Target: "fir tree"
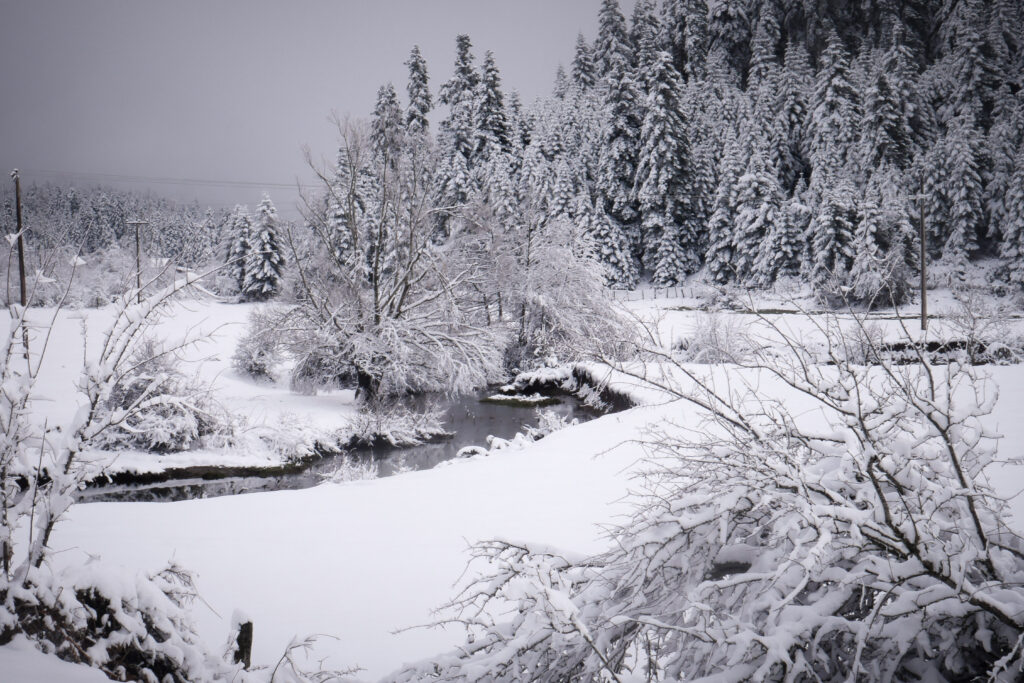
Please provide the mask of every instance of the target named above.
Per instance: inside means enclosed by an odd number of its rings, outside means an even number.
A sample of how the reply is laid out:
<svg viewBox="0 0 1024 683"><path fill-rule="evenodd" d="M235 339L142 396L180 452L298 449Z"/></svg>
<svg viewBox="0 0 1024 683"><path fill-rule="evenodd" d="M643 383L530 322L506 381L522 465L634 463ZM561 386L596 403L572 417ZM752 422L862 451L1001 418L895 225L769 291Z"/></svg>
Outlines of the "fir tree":
<svg viewBox="0 0 1024 683"><path fill-rule="evenodd" d="M983 203L983 189L981 177L981 139L968 114L964 114L954 119L940 147L945 153L942 158L943 165L942 190L948 210L947 219L943 221L943 216L936 214L931 219L938 218L943 234L942 260L954 269L960 279L964 276L969 255L977 249L977 238L983 231L984 220Z"/></svg>
<svg viewBox="0 0 1024 683"><path fill-rule="evenodd" d="M442 132L446 140L446 147L453 153L457 152L463 157L467 165L470 165L476 145L475 125L476 98L479 81L479 76L473 65L472 45L468 35L463 34L456 37L456 55L454 72L451 78L441 86L440 101L449 107L449 113L442 125Z"/></svg>
<svg viewBox="0 0 1024 683"><path fill-rule="evenodd" d="M760 12L751 43L751 56L748 77L748 85L752 88L758 88L771 87L778 70L778 51L781 40L781 29L776 7L773 2L762 2Z"/></svg>
<svg viewBox="0 0 1024 683"><path fill-rule="evenodd" d="M657 53L646 77L649 87L636 176L636 183L643 233L643 265L654 270L654 280L660 284L675 284L700 267L699 240L699 215L693 204L686 161L690 154L686 123L683 119L678 94L682 87L680 77L672 65L670 55L663 51Z"/></svg>
<svg viewBox="0 0 1024 683"><path fill-rule="evenodd" d="M610 80L632 70L634 62L634 53L627 30L625 18L620 9L618 0L602 0L599 16L599 29L593 52L598 77Z"/></svg>
<svg viewBox="0 0 1024 683"><path fill-rule="evenodd" d="M809 103L808 99L813 79L806 51L802 45L790 43L786 50L783 68L776 83L776 98L774 108L774 115L769 132L769 163L778 170L780 183L786 193L791 193L801 177L805 175L808 167L808 149L807 132Z"/></svg>
<svg viewBox="0 0 1024 683"><path fill-rule="evenodd" d="M705 257L706 271L710 280L718 284L725 284L735 279L733 230L735 221L736 195L737 182L743 170L743 143L732 133L726 144L722 160L720 174L708 227L708 247Z"/></svg>
<svg viewBox="0 0 1024 683"><path fill-rule="evenodd" d="M481 70L476 110L476 156L479 160L488 158L497 150L507 153L510 149L510 138L501 83L500 74L491 51L486 51Z"/></svg>
<svg viewBox="0 0 1024 683"><path fill-rule="evenodd" d="M824 185L825 189L816 214L809 227L810 253L811 260L807 265L811 281L819 288L827 288L833 283L843 284L848 281L853 255L853 241L857 230L858 214L855 198L856 190L848 179L837 180L827 179Z"/></svg>
<svg viewBox="0 0 1024 683"><path fill-rule="evenodd" d="M745 71L749 60L751 27L747 9L747 3L742 0L708 0L708 26L709 40L708 69L713 78L719 82L741 87L745 81Z"/></svg>
<svg viewBox="0 0 1024 683"><path fill-rule="evenodd" d="M631 18L630 41L634 50L634 65L641 72L649 71L657 57L657 53L662 49L660 41L661 37L661 28L656 9L654 0L638 0Z"/></svg>
<svg viewBox="0 0 1024 683"><path fill-rule="evenodd" d="M228 236L229 240L226 258L226 269L232 281L240 293L244 290L247 268L246 269L247 258L251 248L250 242L252 227L247 208L241 205L236 205L229 222Z"/></svg>
<svg viewBox="0 0 1024 683"><path fill-rule="evenodd" d="M276 295L279 291L282 273L285 263L277 237L278 221L276 209L265 193L257 209L256 222L249 239L249 250L245 260L245 273L242 291L245 298L254 301L263 301Z"/></svg>
<svg viewBox="0 0 1024 683"><path fill-rule="evenodd" d="M914 237L915 231L911 221L907 199L900 189L900 184L894 169L886 168L872 175L861 199L859 221L853 244L854 257L851 269L849 294L852 300L870 304L897 305L905 301L911 292L908 282L915 262Z"/></svg>
<svg viewBox="0 0 1024 683"><path fill-rule="evenodd" d="M793 196L785 200L780 209L780 218L772 225L766 238L762 243L754 264L754 272L757 284L765 287L784 277L794 277L799 274L801 261L806 248L805 238L811 215L811 209L805 202L802 179Z"/></svg>
<svg viewBox="0 0 1024 683"><path fill-rule="evenodd" d="M839 175L853 159L857 138L855 123L860 120L859 98L851 79L847 54L835 30L830 30L827 47L822 57L822 67L817 75L811 108L810 131L810 152L814 174Z"/></svg>
<svg viewBox="0 0 1024 683"><path fill-rule="evenodd" d="M599 175L597 184L604 210L624 232L634 254L638 253L640 246L638 211L634 190L641 124L640 113L640 93L633 77L633 71L626 62L623 53L613 53L612 65L605 82L607 89L606 100L606 122L603 128Z"/></svg>
<svg viewBox="0 0 1024 683"><path fill-rule="evenodd" d="M581 32L577 37L573 62L572 67L572 78L575 85L582 90L588 89L594 86L597 81L597 75L592 53L591 49Z"/></svg>
<svg viewBox="0 0 1024 683"><path fill-rule="evenodd" d="M406 123L409 133L414 136L425 134L429 128L428 116L432 108L432 97L429 90L427 66L418 46L414 46L406 65L409 71L407 90L409 103L406 114Z"/></svg>
<svg viewBox="0 0 1024 683"><path fill-rule="evenodd" d="M637 283L637 270L626 238L613 219L604 210L600 202L591 203L589 199L581 195L578 201L576 211L576 225L588 237L594 253L594 258L604 266L604 276L608 286L617 289L633 289Z"/></svg>
<svg viewBox="0 0 1024 683"><path fill-rule="evenodd" d="M1006 218L1001 228L1002 232L999 254L1007 260L1010 282L1024 288L1024 148L1016 157L1015 170L1012 176L1005 202L1006 206Z"/></svg>
<svg viewBox="0 0 1024 683"><path fill-rule="evenodd" d="M754 149L744 174L738 178L735 193L735 216L733 232L733 265L739 278L751 284L769 284L774 278L774 274L758 261L770 233L775 225L783 223L780 207L780 193L774 171L768 169L759 149Z"/></svg>
<svg viewBox="0 0 1024 683"><path fill-rule="evenodd" d="M371 121L371 144L376 155L382 160L386 160L392 166L397 165L403 131L401 107L394 86L389 83L380 87L377 94L377 98Z"/></svg>

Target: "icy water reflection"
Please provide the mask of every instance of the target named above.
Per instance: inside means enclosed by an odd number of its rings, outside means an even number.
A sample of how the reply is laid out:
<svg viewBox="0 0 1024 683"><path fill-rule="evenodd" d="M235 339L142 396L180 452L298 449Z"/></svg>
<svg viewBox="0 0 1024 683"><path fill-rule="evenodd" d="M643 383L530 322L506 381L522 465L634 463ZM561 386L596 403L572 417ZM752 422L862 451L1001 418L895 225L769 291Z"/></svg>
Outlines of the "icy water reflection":
<svg viewBox="0 0 1024 683"><path fill-rule="evenodd" d="M532 407L485 403L479 400L495 392L486 391L479 394L449 399L433 399L432 403L444 408L444 428L455 434L449 439L407 448L381 446L352 452L349 456L365 462L371 460L377 464L378 476L390 476L402 471L429 469L444 461L453 459L461 448L469 446L485 446L489 435L509 439L526 426L537 426L536 408ZM309 488L321 483L338 468L343 456L330 456L312 462L298 473L272 476L230 477L215 480L197 479L177 480L150 485L125 485L88 489L81 494L80 502L122 501L161 501L165 502L267 491ZM596 418L600 413L586 406L576 396L560 396L557 404L545 407L567 420L577 419L581 422Z"/></svg>

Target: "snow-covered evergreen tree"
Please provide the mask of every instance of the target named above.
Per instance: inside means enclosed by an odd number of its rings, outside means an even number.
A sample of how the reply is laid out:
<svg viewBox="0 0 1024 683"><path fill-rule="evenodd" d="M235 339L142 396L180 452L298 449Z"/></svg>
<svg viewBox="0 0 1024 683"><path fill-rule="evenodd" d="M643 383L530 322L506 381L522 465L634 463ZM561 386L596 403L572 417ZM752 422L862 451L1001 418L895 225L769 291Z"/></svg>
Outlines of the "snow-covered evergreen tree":
<svg viewBox="0 0 1024 683"><path fill-rule="evenodd" d="M631 71L634 64L634 51L630 41L625 18L621 11L618 0L603 0L599 12L599 24L598 35L593 48L593 57L598 77L614 83L613 79Z"/></svg>
<svg viewBox="0 0 1024 683"><path fill-rule="evenodd" d="M738 180L743 171L743 154L744 144L735 133L730 133L723 155L718 182L710 219L708 223L708 246L705 258L705 266L708 278L718 284L725 284L736 279L737 274L734 263L734 231L736 203L736 193Z"/></svg>
<svg viewBox="0 0 1024 683"><path fill-rule="evenodd" d="M800 180L793 196L785 200L780 208L779 219L772 224L766 237L763 241L754 263L754 271L757 284L766 287L783 277L794 277L798 275L804 254L809 251L806 244L806 236L811 217L811 209L805 202L803 181Z"/></svg>
<svg viewBox="0 0 1024 683"><path fill-rule="evenodd" d="M775 83L776 97L774 107L774 116L768 133L769 143L768 162L778 170L780 183L787 193L792 192L798 181L807 171L809 151L807 136L809 101L813 78L805 48L801 44L791 43L786 48L783 67Z"/></svg>
<svg viewBox="0 0 1024 683"><path fill-rule="evenodd" d="M760 150L756 147L752 152L744 173L737 180L735 192L735 215L733 233L733 264L738 278L747 283L764 286L772 282L775 276L760 257L770 235L777 226L786 226L781 211L780 190L773 170L768 168Z"/></svg>
<svg viewBox="0 0 1024 683"><path fill-rule="evenodd" d="M750 50L751 18L748 13L748 4L743 0L708 0L707 9L709 42L708 63L708 71L712 78L722 83L741 87L745 80L745 73L749 59Z"/></svg>
<svg viewBox="0 0 1024 683"><path fill-rule="evenodd" d="M897 172L890 167L872 174L860 202L860 216L853 244L854 257L850 277L850 296L852 300L885 306L900 304L908 298L912 289L908 282L912 274L912 265L916 265L915 236L916 232L911 220L908 201L901 189Z"/></svg>
<svg viewBox="0 0 1024 683"><path fill-rule="evenodd" d="M1000 255L1006 259L1009 267L1009 278L1011 282L1024 288L1024 147L1016 158L1015 170L1009 183L1009 188L1005 201L1005 219L1001 227L1002 237L1000 244Z"/></svg>
<svg viewBox="0 0 1024 683"><path fill-rule="evenodd" d="M828 178L824 184L825 189L816 213L808 229L811 249L810 262L805 265L812 283L819 288L827 288L833 284L846 285L853 257L853 241L858 227L858 213L856 201L856 189L851 181L845 178L836 179Z"/></svg>
<svg viewBox="0 0 1024 683"><path fill-rule="evenodd" d="M251 249L250 244L252 225L247 208L241 205L236 205L229 220L228 235L228 245L225 264L228 275L240 293L244 290L247 257Z"/></svg>
<svg viewBox="0 0 1024 683"><path fill-rule="evenodd" d="M576 41L574 57L572 65L572 79L574 84L579 88L583 90L593 87L597 81L597 75L591 48L588 44L583 34L579 33Z"/></svg>
<svg viewBox="0 0 1024 683"><path fill-rule="evenodd" d="M442 121L439 142L441 157L438 176L443 204L454 209L463 206L475 192L474 177L477 159L477 135L476 130L479 75L473 65L472 45L468 35L462 34L456 37L456 55L454 72L451 78L440 87L439 100L449 108L448 116ZM439 231L442 236L451 232L451 217L442 217Z"/></svg>
<svg viewBox="0 0 1024 683"><path fill-rule="evenodd" d="M576 208L576 225L589 239L595 260L604 266L604 276L608 286L617 289L633 289L637 283L637 271L628 240L613 220L605 211L601 202L592 203L585 195L580 195Z"/></svg>
<svg viewBox="0 0 1024 683"><path fill-rule="evenodd" d="M432 109L433 104L428 81L427 65L418 45L413 47L408 61L405 63L409 71L407 87L407 91L409 102L406 112L406 124L410 135L416 136L427 133L429 126L428 116Z"/></svg>
<svg viewBox="0 0 1024 683"><path fill-rule="evenodd" d="M501 84L500 74L491 51L487 51L482 64L477 96L475 129L476 139L476 158L483 160L490 158L496 151L506 152L510 151L510 136Z"/></svg>
<svg viewBox="0 0 1024 683"><path fill-rule="evenodd" d="M274 296L279 292L282 273L285 263L278 235L278 219L277 212L269 196L264 194L256 211L256 220L249 238L249 250L245 260L245 274L242 292L246 299L254 301L263 301Z"/></svg>
<svg viewBox="0 0 1024 683"><path fill-rule="evenodd" d="M378 90L376 103L371 119L371 140L374 152L380 160L387 160L390 166L395 166L401 148L404 129L402 111L395 88L391 83L387 83Z"/></svg>
<svg viewBox="0 0 1024 683"><path fill-rule="evenodd" d="M639 203L642 232L642 264L654 273L654 281L660 284L675 284L700 268L699 248L700 215L691 197L692 190L686 163L690 153L686 122L683 118L679 100L682 83L668 52L657 52L645 78L649 87L636 175L636 192Z"/></svg>
<svg viewBox="0 0 1024 683"><path fill-rule="evenodd" d="M654 0L637 0L631 19L630 34L630 41L634 51L634 65L640 74L650 71L657 57L657 53L662 50L661 40L662 32L656 7Z"/></svg>
<svg viewBox="0 0 1024 683"><path fill-rule="evenodd" d="M812 100L809 126L811 159L814 175L840 175L845 172L853 159L858 138L856 127L860 117L859 96L851 79L848 55L835 30L830 30L827 47L821 58L822 65L817 75Z"/></svg>

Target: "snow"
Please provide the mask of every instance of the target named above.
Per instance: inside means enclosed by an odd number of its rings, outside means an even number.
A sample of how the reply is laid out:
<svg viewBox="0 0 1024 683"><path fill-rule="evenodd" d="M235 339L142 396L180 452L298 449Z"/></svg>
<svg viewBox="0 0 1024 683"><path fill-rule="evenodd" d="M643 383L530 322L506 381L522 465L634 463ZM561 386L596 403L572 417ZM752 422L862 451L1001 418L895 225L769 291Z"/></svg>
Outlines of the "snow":
<svg viewBox="0 0 1024 683"><path fill-rule="evenodd" d="M179 352L186 375L195 376L201 385L210 387L210 397L244 422L237 447L210 448L159 456L140 452L91 453L86 457L110 471L156 472L172 468L215 465L260 467L278 465L302 445L341 432L356 413L353 390L322 391L312 396L290 391L285 371L277 382L259 382L235 372L231 360L239 339L245 334L249 315L258 304L232 304L203 299L186 298L172 305L167 315L150 331L153 336L173 344L176 340L195 339ZM34 332L29 344L34 357L43 346L48 329L50 336L46 349L46 363L39 374L37 386L40 398L32 404L32 417L40 423L67 424L78 408L79 396L75 389L86 358L94 362L98 356L103 334L117 314L114 305L99 309L75 310L29 309L28 315ZM3 312L2 325L9 326L11 314ZM83 347L83 325L87 344Z"/></svg>
<svg viewBox="0 0 1024 683"><path fill-rule="evenodd" d="M462 636L454 630L393 631L431 622L431 611L446 601L464 568L469 543L498 536L527 539L587 554L602 549L602 531L596 524L613 522L630 507L623 499L629 484L629 473L640 455L638 445L618 443L676 410L665 406L651 409L640 408L562 430L522 449L497 450L485 458L472 458L450 466L376 480L324 485L309 489L163 504L137 503L100 503L75 506L54 539L58 562L78 563L86 549L111 564L156 569L171 559L197 572L199 590L214 612L197 606L200 634L208 643L222 643L229 634L233 610L244 609L254 622L254 662L273 663L293 637L322 632L339 638L322 642L317 656L330 655L329 666L363 666L366 679L375 679L405 663L451 648Z"/></svg>
<svg viewBox="0 0 1024 683"><path fill-rule="evenodd" d="M43 682L66 683L104 683L108 681L107 677L97 669L82 665L65 662L54 656L42 653L24 635L18 635L9 643L0 649L0 679L5 683L39 683Z"/></svg>
<svg viewBox="0 0 1024 683"><path fill-rule="evenodd" d="M485 539L515 538L586 554L605 549L603 526L619 522L631 508L627 496L644 450L637 442L651 426L701 429L700 415L692 405L672 399L664 390L621 373L610 373L613 388L631 396L641 407L562 429L538 441L458 461L444 467L375 480L323 484L315 488L171 503L99 503L74 506L53 539L56 564L77 564L94 554L106 565L151 573L172 560L198 573L198 587L208 607L195 605L200 636L214 649L227 640L239 610L254 622L253 663L273 664L294 638L321 632L338 638L320 640L316 654L333 667L363 666L362 678L373 681L407 663L449 650L464 638L460 628L412 628L433 621L432 610L449 600L469 558L468 545ZM289 396L283 386L257 385L230 371L231 341L240 335L250 306L208 303L177 311L173 329L186 325L223 324L200 356L203 376L217 380L216 391L232 407L286 426L289 412L311 411L310 422L324 429L343 424L352 406L347 395ZM1001 434L1000 461L1024 456L1024 422L1019 418L1024 399L1024 365L989 367L1002 393L986 426ZM628 302L637 316L657 321L667 344L691 334L702 313L676 309L679 299ZM734 366L686 365L693 372L783 398L786 407L803 420L815 420L796 396L786 395L776 383ZM1003 463L992 473L997 491L1011 499L1015 528L1024 530L1024 466ZM796 332L813 334L815 318L796 314L771 314ZM27 656L15 646L0 648L0 664ZM133 467L144 467L142 454L120 454ZM721 313L739 318L745 327L756 327L754 319L745 314ZM887 336L897 329L879 313ZM70 364L75 354L59 350L63 362ZM608 368L588 367L597 377ZM77 322L69 315L58 324ZM61 675L49 680L78 680ZM932 334L943 328L936 320Z"/></svg>

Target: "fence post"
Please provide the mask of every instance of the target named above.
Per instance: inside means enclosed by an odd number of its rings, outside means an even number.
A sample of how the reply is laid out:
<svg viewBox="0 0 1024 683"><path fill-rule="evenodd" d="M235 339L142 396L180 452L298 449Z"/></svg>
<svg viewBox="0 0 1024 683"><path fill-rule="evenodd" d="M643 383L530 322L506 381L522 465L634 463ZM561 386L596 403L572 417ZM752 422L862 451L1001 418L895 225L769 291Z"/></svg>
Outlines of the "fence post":
<svg viewBox="0 0 1024 683"><path fill-rule="evenodd" d="M234 654L234 659L235 663L242 663L247 671L251 665L251 655L253 640L253 624L250 620L239 625L239 630L236 641L237 648Z"/></svg>

